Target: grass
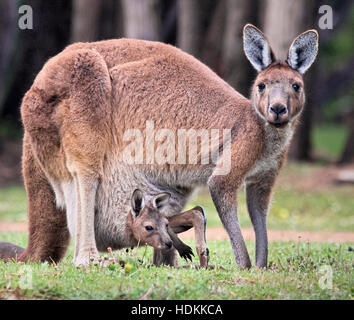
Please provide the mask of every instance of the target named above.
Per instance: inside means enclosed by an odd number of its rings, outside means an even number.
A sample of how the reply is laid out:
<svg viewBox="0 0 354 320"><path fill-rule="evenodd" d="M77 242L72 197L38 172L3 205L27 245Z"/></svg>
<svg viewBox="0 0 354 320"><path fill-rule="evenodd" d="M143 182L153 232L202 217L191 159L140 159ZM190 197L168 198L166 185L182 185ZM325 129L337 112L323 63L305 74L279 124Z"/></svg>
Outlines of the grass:
<svg viewBox="0 0 354 320"><path fill-rule="evenodd" d="M117 265L107 268L92 265L86 268L77 268L72 265L72 246L64 260L57 265L42 263L21 264L0 262L0 298L31 299L137 299L148 292L147 299L205 299L209 300L228 299L353 299L353 278L352 274L353 252L347 250L350 244L336 244L276 242L270 243L270 267L266 270L260 270L254 267L249 270L241 271L236 266L230 246L229 241L208 241L211 254L211 264L224 267L223 269L203 270L151 266L152 258L152 248L141 248L130 251L121 250L116 253L121 259L131 264L131 270L125 269ZM3 240L25 245L27 236L23 233L8 232L0 234ZM323 265L332 272L333 280L325 283L329 286L324 288L320 286L323 275ZM254 242L247 242L250 254L254 256ZM180 266L188 264L180 259ZM194 246L194 242L188 241L189 245Z"/></svg>
<svg viewBox="0 0 354 320"><path fill-rule="evenodd" d="M21 221L27 221L27 212L26 193L24 187L20 186L10 186L12 187L4 188L0 189L0 221L12 221L16 222Z"/></svg>

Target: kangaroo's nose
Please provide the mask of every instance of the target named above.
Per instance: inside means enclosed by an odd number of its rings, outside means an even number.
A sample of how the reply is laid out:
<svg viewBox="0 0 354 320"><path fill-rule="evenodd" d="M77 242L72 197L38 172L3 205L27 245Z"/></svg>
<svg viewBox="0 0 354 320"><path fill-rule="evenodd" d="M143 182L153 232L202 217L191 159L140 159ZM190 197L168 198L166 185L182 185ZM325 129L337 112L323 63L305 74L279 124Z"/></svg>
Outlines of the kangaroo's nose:
<svg viewBox="0 0 354 320"><path fill-rule="evenodd" d="M164 244L170 249L171 248L173 243L171 242L173 241L169 241Z"/></svg>
<svg viewBox="0 0 354 320"><path fill-rule="evenodd" d="M269 112L272 113L273 113L278 116L283 114L287 113L287 109L286 106L285 106L281 104L274 104L269 107Z"/></svg>

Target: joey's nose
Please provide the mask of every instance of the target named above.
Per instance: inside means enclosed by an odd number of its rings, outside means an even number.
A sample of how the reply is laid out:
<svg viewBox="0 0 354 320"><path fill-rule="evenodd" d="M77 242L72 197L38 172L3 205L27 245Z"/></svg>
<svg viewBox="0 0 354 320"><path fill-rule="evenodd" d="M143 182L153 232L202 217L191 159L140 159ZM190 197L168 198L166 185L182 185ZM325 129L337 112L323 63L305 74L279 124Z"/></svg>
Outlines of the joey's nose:
<svg viewBox="0 0 354 320"><path fill-rule="evenodd" d="M287 107L281 104L274 104L269 107L269 113L273 113L274 114L278 117L278 116L283 115L287 113Z"/></svg>
<svg viewBox="0 0 354 320"><path fill-rule="evenodd" d="M170 249L171 248L173 243L171 242L173 241L169 241L164 244Z"/></svg>

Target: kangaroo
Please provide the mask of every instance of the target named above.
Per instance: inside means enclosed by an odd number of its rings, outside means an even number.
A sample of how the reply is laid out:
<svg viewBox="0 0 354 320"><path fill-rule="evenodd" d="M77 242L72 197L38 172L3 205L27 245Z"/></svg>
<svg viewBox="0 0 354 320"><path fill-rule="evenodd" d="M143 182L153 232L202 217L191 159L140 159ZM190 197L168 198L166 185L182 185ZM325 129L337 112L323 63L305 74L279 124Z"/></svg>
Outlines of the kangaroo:
<svg viewBox="0 0 354 320"><path fill-rule="evenodd" d="M171 251L174 247L182 258L192 260L193 253L191 248L185 244L177 237L176 233L184 232L194 226L195 230L197 252L200 262L200 266L204 268L208 266L209 258L209 251L206 245L205 232L206 217L202 208L198 206L190 210L167 219L160 211L167 204L170 198L170 193L162 193L155 196L145 205L144 196L142 190L136 189L133 194L131 204L132 208L127 215L120 215L121 225L125 225L128 242L121 244L125 247L133 247L139 245L147 244L151 246L155 249L153 259L153 263L158 266L162 264L176 266L177 262L175 257ZM116 241L114 249L121 248ZM168 256L168 260L164 259Z"/></svg>
<svg viewBox="0 0 354 320"><path fill-rule="evenodd" d="M179 215L195 188L207 184L212 199L229 237L237 265L241 268L251 268L251 263L237 217L237 189L245 182L248 211L256 234L255 265L262 268L267 266L268 246L266 220L273 185L285 158L290 141L305 101L303 75L315 60L318 49L318 33L313 29L301 34L291 43L286 62L277 61L264 34L253 25L247 24L243 30L244 52L258 74L252 87L251 100L242 96L200 61L176 48L167 44L133 39L122 39L88 43L77 43L69 46L46 63L22 101L21 112L24 129L23 152L23 173L28 200L29 220L29 240L27 248L19 255L19 260L60 260L64 254L71 234L75 242L74 265L89 264L89 257L98 256L98 250L128 241L123 229L124 225L118 223L117 213L129 210L131 194L138 188L148 197L164 192L171 194L168 204L160 210L167 218ZM173 143L173 137L179 134L181 129L206 130L227 130L230 134L227 139L219 139L210 152L217 155L216 161L176 161L175 151L180 151ZM174 136L151 143L152 122L155 130L169 130ZM134 153L145 161L126 161L126 152L135 143ZM154 152L160 152L170 157L168 162L162 163L154 160ZM165 262L171 260L172 253L155 251L157 257L162 255ZM129 145L126 139L133 130L141 132ZM229 171L218 170L229 162Z"/></svg>

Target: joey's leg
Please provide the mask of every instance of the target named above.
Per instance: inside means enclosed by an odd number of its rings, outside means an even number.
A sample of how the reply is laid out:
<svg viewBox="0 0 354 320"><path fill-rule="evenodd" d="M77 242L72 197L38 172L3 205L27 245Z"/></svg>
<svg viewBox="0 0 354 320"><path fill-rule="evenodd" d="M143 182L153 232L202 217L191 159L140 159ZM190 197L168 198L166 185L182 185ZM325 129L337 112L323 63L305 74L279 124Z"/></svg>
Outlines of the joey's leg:
<svg viewBox="0 0 354 320"><path fill-rule="evenodd" d="M65 211L57 208L54 193L43 172L34 157L31 148L28 137L25 134L23 152L23 172L28 202L29 232L29 238L28 245L25 251L18 257L18 261L25 261L28 259L32 261L39 261L58 262L65 254L70 238L67 226Z"/></svg>
<svg viewBox="0 0 354 320"><path fill-rule="evenodd" d="M256 266L260 268L267 267L268 245L266 221L267 213L271 196L271 192L275 179L275 174L269 173L268 175L255 178L257 179L246 179L246 196L248 211L254 228L256 239Z"/></svg>
<svg viewBox="0 0 354 320"><path fill-rule="evenodd" d="M79 174L75 174L74 178L76 193L76 214L75 239L75 245L74 264L78 266L81 265L86 265L90 263L90 258L97 258L99 255L96 245L94 229L95 205L96 194L98 182L97 177L81 173Z"/></svg>
<svg viewBox="0 0 354 320"><path fill-rule="evenodd" d="M192 209L181 213L174 216L169 219L169 225L172 230L176 233L183 232L193 227L194 227L195 233L196 248L200 261L201 267L207 267L209 260L209 251L207 247L205 232L206 234L206 217L203 208L199 206Z"/></svg>

